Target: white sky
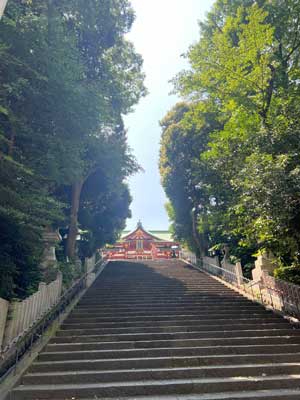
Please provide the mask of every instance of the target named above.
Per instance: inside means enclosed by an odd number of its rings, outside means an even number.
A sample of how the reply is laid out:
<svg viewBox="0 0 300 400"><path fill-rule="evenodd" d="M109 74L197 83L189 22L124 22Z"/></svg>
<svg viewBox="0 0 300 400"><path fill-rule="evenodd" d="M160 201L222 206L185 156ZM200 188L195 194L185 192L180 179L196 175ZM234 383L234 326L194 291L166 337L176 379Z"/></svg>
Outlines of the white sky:
<svg viewBox="0 0 300 400"><path fill-rule="evenodd" d="M168 82L181 70L187 67L186 62L180 55L186 52L189 46L199 39L198 20L202 20L214 1L210 0L130 0L136 13L136 19L132 30L128 36L130 40L134 42L136 49L142 56L144 60L144 70L146 74L146 86L149 92L148 96L140 101L134 112L125 118L126 125L128 129L128 139L130 147L145 171L130 178L129 184L133 200L131 206L132 218L127 221L127 229L134 229L139 218L146 229L167 229L169 225L168 218L164 206L167 200L161 187L158 166L160 131L159 122L170 108L179 100L176 96L169 94L173 86Z"/></svg>

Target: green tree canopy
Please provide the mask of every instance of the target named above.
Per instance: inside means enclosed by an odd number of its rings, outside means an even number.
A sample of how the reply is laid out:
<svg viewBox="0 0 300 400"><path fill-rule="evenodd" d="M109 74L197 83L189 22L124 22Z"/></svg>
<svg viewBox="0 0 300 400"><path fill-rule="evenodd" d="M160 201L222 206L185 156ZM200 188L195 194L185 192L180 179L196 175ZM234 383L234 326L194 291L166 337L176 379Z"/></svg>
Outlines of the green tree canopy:
<svg viewBox="0 0 300 400"><path fill-rule="evenodd" d="M81 228L87 231L89 253L106 240L114 240L129 214L130 196L124 182L127 177L139 168L128 148L122 118L147 93L143 84L142 59L125 36L131 28L134 18L134 12L128 0L31 0L26 1L10 0L0 24L1 37L0 96L0 224L7 227L2 236L0 268L1 291L0 295L5 297L29 293L40 279L38 266L42 250L41 234L45 228L69 228L67 255L74 259L79 212ZM101 233L97 223L105 227L105 234ZM100 214L106 221L100 224ZM23 247L17 245L21 241L25 243ZM14 230L17 237L11 237Z"/></svg>
<svg viewBox="0 0 300 400"><path fill-rule="evenodd" d="M189 49L186 55L191 67L180 73L174 80L175 91L181 95L191 108L200 112L187 112L179 118L180 131L175 135L167 134L163 126L161 158L163 165L184 165L178 179L188 175L194 177L189 180L196 187L200 187L199 196L185 196L187 185L179 184L169 188L167 176L172 174L172 169L161 168L163 185L170 200L172 220L176 221L182 209L176 205L183 199L187 226L190 213L196 209L198 231L202 236L202 246L207 242L211 248L226 242L231 246L231 253L248 262L256 250L271 249L283 263L299 262L299 216L298 209L299 185L298 181L299 157L297 136L299 128L299 62L300 48L299 25L300 6L298 1L265 1L217 0L205 21L200 23L200 40ZM194 128L191 134L193 144L192 151L185 149L186 126ZM201 142L196 141L205 128L205 139ZM212 115L213 124L206 115ZM175 151L167 153L165 147ZM180 150L174 150L178 144ZM190 236L190 230L185 239Z"/></svg>

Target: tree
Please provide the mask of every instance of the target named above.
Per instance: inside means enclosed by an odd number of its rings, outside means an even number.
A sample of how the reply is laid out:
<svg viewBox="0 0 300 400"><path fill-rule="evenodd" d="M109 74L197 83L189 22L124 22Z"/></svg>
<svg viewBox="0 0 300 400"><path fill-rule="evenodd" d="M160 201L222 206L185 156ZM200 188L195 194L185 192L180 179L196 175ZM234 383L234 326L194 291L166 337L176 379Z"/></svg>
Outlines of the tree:
<svg viewBox="0 0 300 400"><path fill-rule="evenodd" d="M93 180L93 188L89 192L90 199L89 206L95 202L99 201L99 196L111 196L113 192L114 195L121 196L123 189L123 180L130 175L138 170L138 166L128 149L122 120L118 126L106 126L96 135L90 137L86 144L85 152L85 173L80 180L74 183L72 187L71 198L71 210L68 237L66 248L67 254L69 258L74 258L76 246L76 238L78 230L78 215L81 207L85 207L84 199L81 203L81 195L83 190L87 196L88 189L91 189L89 181ZM105 177L106 187L103 184L103 177ZM120 193L116 192L119 187Z"/></svg>
<svg viewBox="0 0 300 400"><path fill-rule="evenodd" d="M201 198L201 210L198 215L198 231L202 232L205 224L210 245L217 245L225 241L231 245L231 254L250 261L253 253L261 249L272 249L285 264L294 260L298 263L299 222L298 215L298 144L295 140L299 127L298 111L299 95L299 57L300 53L299 20L299 2L292 0L287 2L218 0L204 22L200 23L201 39L191 47L186 55L192 68L180 73L174 80L175 90L195 108L206 106L199 114L185 114L182 119L181 127L189 121L196 127L193 135L197 136L200 130L197 124L206 112L213 112L216 123L207 134L206 146L199 149L199 157L186 153L189 165L184 167L182 175L191 169L194 182L201 182L201 190L207 194ZM173 164L179 163L182 157L175 153ZM175 212L174 200L169 196ZM179 133L183 140L185 132Z"/></svg>
<svg viewBox="0 0 300 400"><path fill-rule="evenodd" d="M126 176L134 172L138 167L127 146L122 118L146 92L143 85L142 60L125 36L130 29L134 19L134 13L128 0L61 0L28 0L23 1L11 0L1 21L0 112L0 175L3 188L0 198L0 225L5 226L10 222L3 234L1 270L4 277L6 297L21 293L29 293L33 288L26 277L26 269L32 271L32 281L37 282L41 278L38 265L42 251L41 234L45 228L50 227L54 229L69 226L68 255L74 259L74 237L77 233L78 212L83 208L90 215L96 215L101 207L107 208L113 197L119 199L120 215L116 209L105 216L113 234L106 234L107 239L116 236L129 212L130 195L126 196L126 190L123 182ZM18 244L21 239L26 246L28 255L25 268L19 255L14 259L15 247L7 247L9 242ZM89 247L94 250L96 243L100 243L96 227L85 223L83 217L82 226L86 225L91 232ZM97 177L97 191L87 194L88 182ZM16 231L16 241L10 237L12 231ZM107 185L101 186L104 174ZM4 266L12 265L8 272ZM82 189L85 196L80 200Z"/></svg>
<svg viewBox="0 0 300 400"><path fill-rule="evenodd" d="M169 210L169 216L173 222L173 229L177 239L185 241L192 248L198 249L202 255L206 252L208 247L207 226L207 205L209 201L207 187L207 172L205 167L200 160L200 154L207 149L209 133L220 125L216 119L214 113L206 112L206 104L203 102L196 107L191 104L185 103L178 103L166 116L161 122L162 130L162 134L160 156L160 171L162 179L162 184L172 204L167 206L167 210ZM201 223L201 230L198 229Z"/></svg>
<svg viewBox="0 0 300 400"><path fill-rule="evenodd" d="M80 201L81 193L85 182L97 169L101 169L101 158L99 161L99 152L92 154L89 149L98 146L96 142L102 140L101 132L107 133L113 124L120 124L121 115L129 112L134 104L146 93L143 83L144 76L141 71L142 59L134 50L132 44L125 40L124 36L130 28L133 21L133 13L127 1L116 0L111 3L106 1L104 8L99 6L101 2L94 0L89 0L89 6L80 15L72 19L71 25L79 37L77 44L81 54L88 60L85 79L88 83L92 79L101 99L100 108L101 121L100 129L90 130L85 143L81 143L83 150L89 157L83 157L82 168L72 186L71 206L69 224L69 232L66 247L66 254L70 259L74 259ZM103 21L107 26L107 32L103 33L104 28L90 22ZM120 18L115 18L116 13Z"/></svg>

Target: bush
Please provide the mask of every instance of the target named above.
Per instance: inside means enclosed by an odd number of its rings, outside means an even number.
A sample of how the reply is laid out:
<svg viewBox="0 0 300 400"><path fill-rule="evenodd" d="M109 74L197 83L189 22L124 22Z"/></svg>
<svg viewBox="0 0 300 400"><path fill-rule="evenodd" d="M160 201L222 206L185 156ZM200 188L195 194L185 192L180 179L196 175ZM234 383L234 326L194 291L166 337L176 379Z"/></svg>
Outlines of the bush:
<svg viewBox="0 0 300 400"><path fill-rule="evenodd" d="M76 279L80 278L82 274L82 267L73 263L67 262L59 262L58 264L58 268L62 274L64 288L68 289Z"/></svg>
<svg viewBox="0 0 300 400"><path fill-rule="evenodd" d="M0 213L0 297L7 299L18 298L23 299L35 292L37 290L41 275L39 263L42 252L42 245L38 233L29 227L12 217L7 216Z"/></svg>
<svg viewBox="0 0 300 400"><path fill-rule="evenodd" d="M299 285L300 285L300 266L298 265L293 265L289 266L281 266L275 269L274 272L274 277L283 280Z"/></svg>

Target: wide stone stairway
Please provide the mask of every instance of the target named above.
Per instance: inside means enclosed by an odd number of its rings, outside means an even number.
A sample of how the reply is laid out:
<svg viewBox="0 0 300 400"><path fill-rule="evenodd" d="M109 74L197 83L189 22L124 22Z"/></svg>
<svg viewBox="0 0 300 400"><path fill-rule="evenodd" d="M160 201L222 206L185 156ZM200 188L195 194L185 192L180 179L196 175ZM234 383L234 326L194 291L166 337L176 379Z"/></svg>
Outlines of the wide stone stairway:
<svg viewBox="0 0 300 400"><path fill-rule="evenodd" d="M300 330L294 328L285 320L243 297L212 278L178 261L111 262L67 318L56 335L44 349L12 392L11 399L163 399L196 399L200 400L227 399L274 399L279 400L300 399Z"/></svg>

